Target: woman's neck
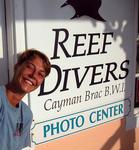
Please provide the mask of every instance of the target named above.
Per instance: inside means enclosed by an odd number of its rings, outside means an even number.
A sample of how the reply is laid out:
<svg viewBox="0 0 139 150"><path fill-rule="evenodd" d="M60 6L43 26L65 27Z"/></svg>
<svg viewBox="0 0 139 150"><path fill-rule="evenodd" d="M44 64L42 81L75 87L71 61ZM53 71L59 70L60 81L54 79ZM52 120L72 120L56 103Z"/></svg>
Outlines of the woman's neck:
<svg viewBox="0 0 139 150"><path fill-rule="evenodd" d="M14 107L18 107L16 106L20 104L19 103L25 95L24 93L20 93L17 91L16 91L15 87L11 84L10 83L6 85L6 94L8 99L12 106L13 105Z"/></svg>

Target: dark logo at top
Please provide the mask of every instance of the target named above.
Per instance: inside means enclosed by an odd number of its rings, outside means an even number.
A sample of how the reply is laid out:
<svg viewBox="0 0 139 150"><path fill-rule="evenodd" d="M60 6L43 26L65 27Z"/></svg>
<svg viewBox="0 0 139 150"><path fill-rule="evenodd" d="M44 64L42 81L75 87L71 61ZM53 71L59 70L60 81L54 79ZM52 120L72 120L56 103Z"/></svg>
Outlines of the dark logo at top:
<svg viewBox="0 0 139 150"><path fill-rule="evenodd" d="M71 19L77 18L85 15L95 19L99 21L101 21L105 22L105 20L100 16L99 12L98 12L101 5L101 0L68 0L60 7L68 6L66 5L70 5L75 9L76 13L75 14Z"/></svg>

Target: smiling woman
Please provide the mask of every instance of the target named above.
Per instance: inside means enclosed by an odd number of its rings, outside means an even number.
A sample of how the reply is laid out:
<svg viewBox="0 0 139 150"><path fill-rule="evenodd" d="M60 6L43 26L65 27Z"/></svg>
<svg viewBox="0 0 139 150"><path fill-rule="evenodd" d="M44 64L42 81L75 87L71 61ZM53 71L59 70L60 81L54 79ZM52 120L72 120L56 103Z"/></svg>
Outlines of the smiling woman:
<svg viewBox="0 0 139 150"><path fill-rule="evenodd" d="M11 81L5 86L0 86L0 98L1 102L0 109L0 131L1 129L0 140L1 150L10 150L8 149L15 150L20 150L24 148L24 147L31 146L30 133L30 129L33 117L32 112L28 106L22 101L22 98L28 93L35 90L38 86L39 87L45 78L45 77L49 75L51 67L49 60L45 55L37 50L31 49L22 53L19 57L14 69L14 75Z"/></svg>
<svg viewBox="0 0 139 150"><path fill-rule="evenodd" d="M26 51L19 56L17 63L15 66L14 71L14 76L11 82L11 85L14 85L14 88L11 89L15 89L16 93L18 91L20 94L25 95L25 94L30 92L36 89L40 85L41 85L46 75L47 76L50 72L50 68L51 66L49 61L47 57L38 51L33 49L29 49L31 50Z"/></svg>
<svg viewBox="0 0 139 150"><path fill-rule="evenodd" d="M16 68L18 68L15 74L15 80L20 82L20 86L24 92L28 92L26 93L33 91L35 89L41 84L45 77L45 72L43 63L41 59L37 56L35 57L33 57L35 58L31 60L24 63L19 67ZM16 83L15 84L16 86Z"/></svg>

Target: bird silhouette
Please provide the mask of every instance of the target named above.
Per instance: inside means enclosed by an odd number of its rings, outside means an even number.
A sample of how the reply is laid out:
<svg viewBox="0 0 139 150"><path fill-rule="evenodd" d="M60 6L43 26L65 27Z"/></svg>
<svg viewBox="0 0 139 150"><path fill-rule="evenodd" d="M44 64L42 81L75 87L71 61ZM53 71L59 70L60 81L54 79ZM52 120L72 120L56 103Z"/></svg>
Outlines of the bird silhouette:
<svg viewBox="0 0 139 150"><path fill-rule="evenodd" d="M64 6L70 5L74 8L76 13L75 14L71 19L77 18L85 15L90 17L99 21L101 21L105 22L105 20L100 16L99 12L98 12L101 5L101 0L67 0L63 5L62 3L61 7L66 7Z"/></svg>

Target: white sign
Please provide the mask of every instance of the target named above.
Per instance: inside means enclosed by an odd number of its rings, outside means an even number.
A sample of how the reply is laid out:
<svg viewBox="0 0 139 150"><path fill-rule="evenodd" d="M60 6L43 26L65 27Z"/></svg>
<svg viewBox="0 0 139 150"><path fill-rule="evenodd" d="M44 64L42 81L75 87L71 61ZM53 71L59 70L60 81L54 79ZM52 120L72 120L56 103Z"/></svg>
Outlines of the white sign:
<svg viewBox="0 0 139 150"><path fill-rule="evenodd" d="M49 76L40 87L34 92L30 94L30 102L34 117L34 126L32 130L34 134L33 139L34 143L39 144L92 127L126 116L131 110L131 100L133 95L134 65L135 54L134 49L134 1L128 0L116 0L90 1L78 0L82 2L84 7L81 7L80 3L75 4L79 7L75 7L74 2L67 1L69 5L64 4L64 0L55 1L45 0L31 0L26 2L26 20L27 42L28 48L36 48L48 55L52 64L52 70ZM89 6L97 6L90 10L86 9Z"/></svg>

